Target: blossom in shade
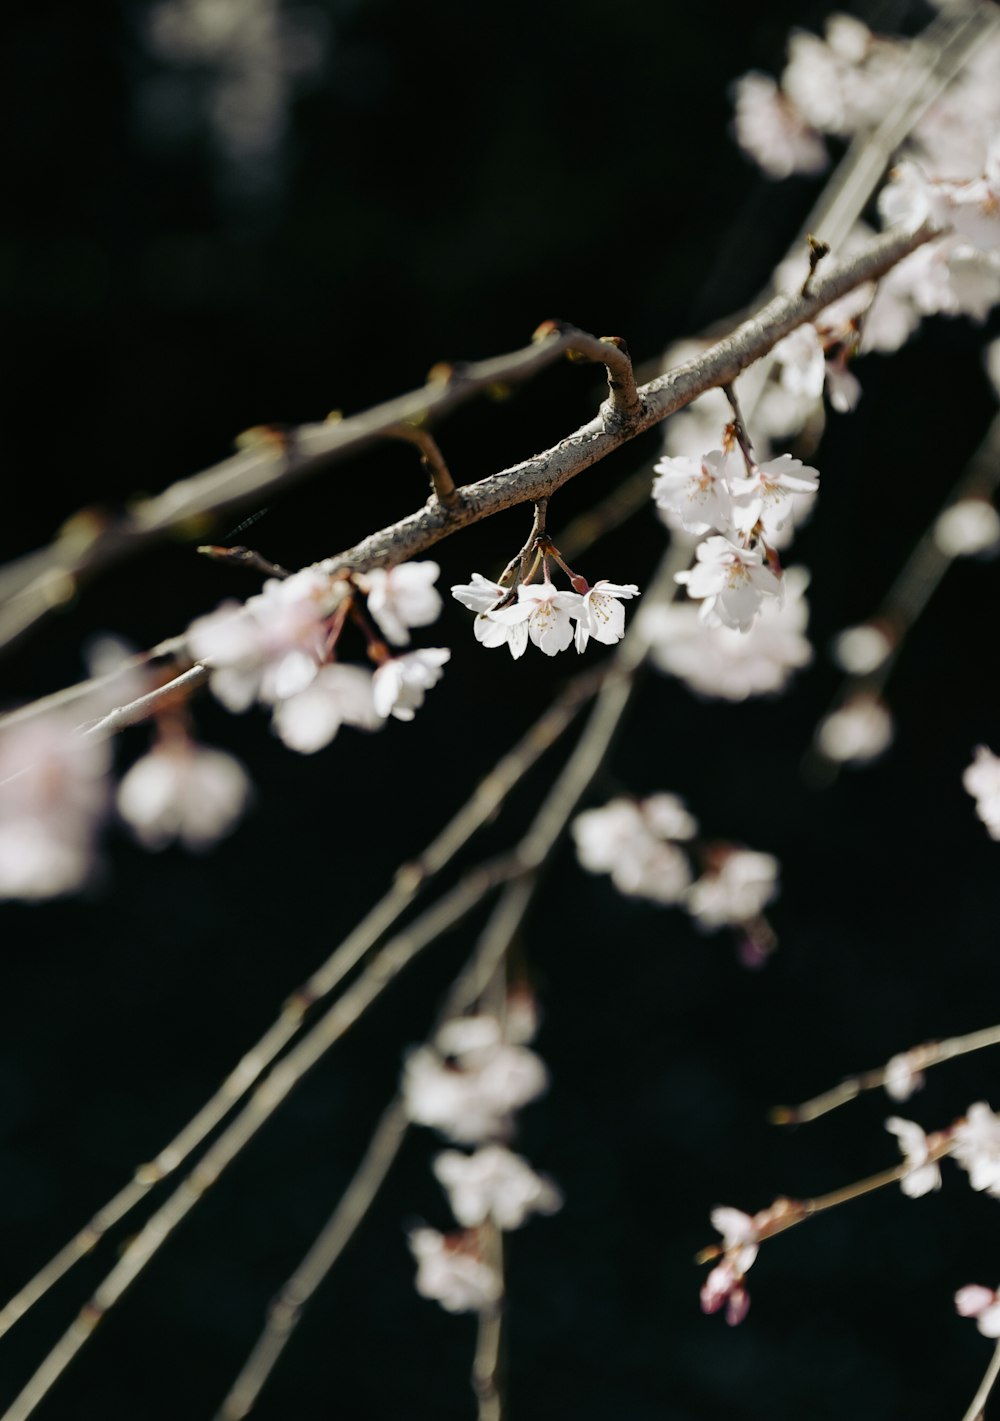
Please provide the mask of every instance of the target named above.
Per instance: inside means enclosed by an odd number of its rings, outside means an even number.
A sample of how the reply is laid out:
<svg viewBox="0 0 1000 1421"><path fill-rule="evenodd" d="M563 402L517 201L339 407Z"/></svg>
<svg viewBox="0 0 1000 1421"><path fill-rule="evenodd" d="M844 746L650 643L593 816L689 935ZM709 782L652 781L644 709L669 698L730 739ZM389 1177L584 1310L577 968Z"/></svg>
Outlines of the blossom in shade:
<svg viewBox="0 0 1000 1421"><path fill-rule="evenodd" d="M433 1167L435 1175L447 1191L451 1207L457 1221L465 1227L473 1227L490 1220L503 1231L518 1228L534 1213L552 1214L562 1205L561 1194L551 1181L535 1173L523 1158L500 1145L489 1144L469 1156L454 1150L444 1151L436 1157Z"/></svg>
<svg viewBox="0 0 1000 1421"><path fill-rule="evenodd" d="M982 1335L992 1338L1000 1338L1000 1293L981 1285L967 1285L956 1292L954 1300L957 1311L962 1317L974 1317L977 1322L977 1327Z"/></svg>
<svg viewBox="0 0 1000 1421"><path fill-rule="evenodd" d="M438 563L431 561L403 563L388 570L376 569L364 575L362 582L367 595L368 610L385 637L394 644L405 645L410 641L409 628L429 625L438 618L442 605L441 597L433 585L440 573Z"/></svg>
<svg viewBox="0 0 1000 1421"><path fill-rule="evenodd" d="M506 1040L500 1024L494 1017L484 1015L450 1021L437 1034L433 1043L412 1050L405 1060L402 1087L407 1113L413 1122L435 1128L459 1143L474 1144L504 1138L510 1133L514 1112L546 1090L548 1075L539 1057L527 1047Z"/></svg>
<svg viewBox="0 0 1000 1421"><path fill-rule="evenodd" d="M270 579L261 592L243 604L228 602L211 614L196 620L187 631L187 644L192 657L209 665L212 692L230 711L243 712L256 700L273 706L309 686L324 659L327 636L326 620L347 588L317 569L308 568L285 579Z"/></svg>
<svg viewBox="0 0 1000 1421"><path fill-rule="evenodd" d="M409 721L413 719L415 711L423 705L426 691L436 685L443 675L443 667L450 658L450 650L443 648L427 648L389 659L376 670L372 679L372 690L374 709L379 716L386 717L390 715L400 720Z"/></svg>
<svg viewBox="0 0 1000 1421"><path fill-rule="evenodd" d="M896 1136L908 1170L900 1181L902 1192L912 1199L941 1188L941 1174L937 1162L930 1159L928 1140L924 1131L916 1123L896 1117L891 1117L885 1121L885 1128Z"/></svg>
<svg viewBox="0 0 1000 1421"><path fill-rule="evenodd" d="M120 816L146 848L159 849L176 839L191 850L205 850L234 829L250 800L252 783L238 759L225 752L198 745L185 736L169 736L133 764L118 786L117 806Z"/></svg>
<svg viewBox="0 0 1000 1421"><path fill-rule="evenodd" d="M76 891L85 885L94 868L97 834L108 804L107 773L111 760L107 742L80 734L70 721L52 714L33 719L0 732L0 899L40 900Z"/></svg>
<svg viewBox="0 0 1000 1421"><path fill-rule="evenodd" d="M756 162L767 176L777 181L796 173L815 174L823 171L828 162L827 150L820 136L808 124L795 106L768 75L752 70L740 78L734 87L734 126L736 139L741 149Z"/></svg>
<svg viewBox="0 0 1000 1421"><path fill-rule="evenodd" d="M653 499L668 526L681 527L694 534L702 534L714 529L723 532L729 531L732 525L730 482L743 471L738 451L714 450L699 456L663 456L655 466L656 478L653 484Z"/></svg>
<svg viewBox="0 0 1000 1421"><path fill-rule="evenodd" d="M582 602L573 614L576 620L575 643L578 653L584 650L590 637L601 643L609 645L618 642L624 635L625 611L622 600L629 600L639 595L639 589L635 584L621 585L602 579L582 594Z"/></svg>
<svg viewBox="0 0 1000 1421"><path fill-rule="evenodd" d="M841 669L852 675L865 675L875 670L884 663L892 648L892 643L883 628L871 623L847 628L836 636L831 649L833 658Z"/></svg>
<svg viewBox="0 0 1000 1421"><path fill-rule="evenodd" d="M992 505L984 499L961 499L943 511L934 524L933 535L938 548L948 557L970 556L995 550L1000 542L1000 516Z"/></svg>
<svg viewBox="0 0 1000 1421"><path fill-rule="evenodd" d="M722 1236L723 1259L710 1272L701 1290L700 1299L702 1310L709 1315L725 1307L726 1322L733 1327L744 1319L749 1308L749 1296L744 1285L746 1273L755 1260L758 1252L755 1218L733 1208L720 1206L711 1212L712 1224Z"/></svg>
<svg viewBox="0 0 1000 1421"><path fill-rule="evenodd" d="M1000 759L984 745L976 748L974 761L964 770L962 782L965 790L976 799L976 811L992 838L1000 840Z"/></svg>
<svg viewBox="0 0 1000 1421"><path fill-rule="evenodd" d="M968 1174L972 1188L1000 1197L1000 1118L983 1102L978 1102L969 1107L965 1119L955 1126L953 1132L952 1156Z"/></svg>
<svg viewBox="0 0 1000 1421"><path fill-rule="evenodd" d="M685 907L703 928L712 929L726 925L737 926L751 921L778 895L779 862L771 855L741 848L716 851L716 864L692 885L686 896Z"/></svg>
<svg viewBox="0 0 1000 1421"><path fill-rule="evenodd" d="M619 798L598 809L585 811L574 820L572 828L580 864L590 872L609 873L618 891L662 904L679 903L691 882L691 870L687 855L676 842L692 838L697 832L697 824L678 796L662 793L640 802Z"/></svg>
<svg viewBox="0 0 1000 1421"><path fill-rule="evenodd" d="M925 1079L916 1062L916 1052L900 1053L890 1059L885 1068L883 1084L887 1094L894 1100L902 1101L907 1099L924 1085Z"/></svg>
<svg viewBox="0 0 1000 1421"><path fill-rule="evenodd" d="M375 729L384 722L374 705L372 674L362 667L333 663L321 667L312 682L297 693L281 701L274 709L273 729L287 747L305 754L314 753L330 743L344 723L366 729Z"/></svg>
<svg viewBox="0 0 1000 1421"><path fill-rule="evenodd" d="M421 1296L437 1301L449 1312L480 1311L498 1301L503 1291L500 1277L480 1256L478 1240L474 1233L466 1232L443 1235L436 1230L424 1227L411 1230L408 1236L409 1247L417 1263L416 1289Z"/></svg>
<svg viewBox="0 0 1000 1421"><path fill-rule="evenodd" d="M690 598L703 601L702 615L711 625L719 624L743 631L750 628L765 597L781 597L782 582L763 562L763 553L759 548L751 549L741 547L722 536L712 536L699 544L696 553L697 562L693 569L675 575L675 580L686 587Z"/></svg>
<svg viewBox="0 0 1000 1421"><path fill-rule="evenodd" d="M867 763L881 755L893 740L893 724L891 715L882 702L869 695L859 694L822 720L817 731L817 743L820 750L828 759L840 763Z"/></svg>

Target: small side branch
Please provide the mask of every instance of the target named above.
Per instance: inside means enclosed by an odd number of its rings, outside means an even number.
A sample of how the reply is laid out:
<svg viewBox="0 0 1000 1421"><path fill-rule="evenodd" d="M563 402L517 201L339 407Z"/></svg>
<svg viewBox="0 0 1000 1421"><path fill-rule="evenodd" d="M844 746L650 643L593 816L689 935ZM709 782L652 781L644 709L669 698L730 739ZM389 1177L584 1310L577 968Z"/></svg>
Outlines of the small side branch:
<svg viewBox="0 0 1000 1421"><path fill-rule="evenodd" d="M439 446L429 431L417 425L404 423L393 427L387 431L389 437L413 444L420 450L422 464L429 475L433 493L442 507L449 510L454 509L460 501L460 496Z"/></svg>
<svg viewBox="0 0 1000 1421"><path fill-rule="evenodd" d="M995 1348L990 1364L970 1405L964 1415L961 1421L983 1421L986 1403L1000 1375L1000 1341Z"/></svg>

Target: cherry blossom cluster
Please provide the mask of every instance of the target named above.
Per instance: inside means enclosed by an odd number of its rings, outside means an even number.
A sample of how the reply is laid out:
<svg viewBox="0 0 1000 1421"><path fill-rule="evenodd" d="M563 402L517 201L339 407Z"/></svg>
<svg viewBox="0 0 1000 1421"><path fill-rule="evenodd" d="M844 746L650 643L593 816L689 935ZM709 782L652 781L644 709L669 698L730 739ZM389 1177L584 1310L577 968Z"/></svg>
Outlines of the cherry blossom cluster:
<svg viewBox="0 0 1000 1421"><path fill-rule="evenodd" d="M966 1174L973 1189L1000 1199L1000 1117L984 1102L975 1102L959 1120L945 1130L927 1134L917 1123L895 1116L886 1119L886 1129L896 1137L904 1160L899 1170L839 1192L838 1203L897 1179L905 1196L917 1199L942 1187L939 1160L951 1156ZM701 1307L707 1314L725 1309L726 1320L733 1326L743 1320L750 1305L744 1277L756 1258L761 1242L811 1216L819 1205L827 1208L835 1200L807 1201L779 1198L770 1208L751 1215L730 1207L717 1207L710 1215L712 1225L721 1236L721 1242L702 1252L701 1261L721 1259L710 1272L701 1290ZM972 1285L956 1295L956 1304L961 1315L977 1317L980 1330L990 1336L1000 1336L1000 1307L993 1291ZM884 1082L888 1092L902 1096L909 1094L922 1079L914 1068L914 1052L891 1061Z"/></svg>
<svg viewBox="0 0 1000 1421"><path fill-rule="evenodd" d="M538 538L532 551L535 559L527 576L511 581L494 582L475 572L470 583L452 586L451 593L461 604L476 613L473 631L478 642L489 648L507 646L513 659L522 656L530 642L551 657L573 645L582 654L591 639L608 646L617 643L625 634L625 602L640 594L635 584L619 584L603 579L591 586L584 577L569 570L554 544L543 535ZM550 560L555 561L567 576L572 590L557 588L551 580ZM531 579L540 566L542 581ZM510 566L517 569L518 559Z"/></svg>
<svg viewBox="0 0 1000 1421"><path fill-rule="evenodd" d="M487 1014L452 1019L442 1026L430 1044L413 1050L405 1061L402 1084L404 1102L411 1121L435 1129L453 1142L473 1148L471 1153L449 1148L435 1156L433 1172L445 1190L459 1229L445 1233L426 1226L411 1230L408 1241L417 1265L416 1288L422 1296L438 1301L448 1312L478 1311L499 1301L503 1282L485 1254L484 1231L488 1224L503 1231L519 1228L533 1214L551 1214L561 1206L561 1194L551 1180L535 1173L525 1159L508 1148L516 1111L545 1091L549 1079L542 1061L526 1044L534 1037L536 1022L533 999L521 992L509 995L503 1022Z"/></svg>
<svg viewBox="0 0 1000 1421"><path fill-rule="evenodd" d="M380 728L389 717L411 721L427 693L440 679L451 652L441 647L394 654L387 642L399 647L410 644L410 629L430 625L441 612L441 598L433 585L439 574L438 564L429 561L401 564L391 569L338 577L310 567L283 579L269 579L260 593L242 604L231 602L193 623L186 636L190 655L210 668L210 686L219 700L231 711L243 712L256 702L271 709L273 729L289 748L311 754L330 743L344 724L368 730ZM336 659L341 633L350 621L362 631L374 669Z"/></svg>
<svg viewBox="0 0 1000 1421"><path fill-rule="evenodd" d="M963 773L963 787L976 799L976 811L992 839L1000 840L1000 759L984 746L979 746L975 752L975 758Z"/></svg>
<svg viewBox="0 0 1000 1421"><path fill-rule="evenodd" d="M772 937L761 919L763 908L777 896L779 865L773 856L726 843L698 841L698 824L677 795L661 793L640 801L617 797L601 808L578 814L571 827L580 864L591 873L608 873L619 891L663 905L677 905L687 910L700 928L710 931L723 927L741 928L747 937L746 960L756 965L760 946ZM696 876L692 867L693 858L700 861L702 871Z"/></svg>

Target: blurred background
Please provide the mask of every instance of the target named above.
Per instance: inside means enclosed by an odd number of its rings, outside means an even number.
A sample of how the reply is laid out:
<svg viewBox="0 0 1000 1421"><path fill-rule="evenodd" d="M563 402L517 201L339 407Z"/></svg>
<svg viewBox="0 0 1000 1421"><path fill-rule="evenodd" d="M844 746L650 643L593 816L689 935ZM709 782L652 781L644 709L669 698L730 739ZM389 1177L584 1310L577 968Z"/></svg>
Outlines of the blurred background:
<svg viewBox="0 0 1000 1421"><path fill-rule="evenodd" d="M790 25L820 29L830 7L774 1L765 12L631 0L614 10L588 0L472 6L453 0L119 0L79 5L39 2L8 17L0 100L8 140L0 260L6 370L0 389L7 492L0 544L5 559L41 546L81 506L113 507L223 458L246 427L353 411L420 384L432 364L516 349L548 317L627 339L638 365L749 301L795 234L820 181L767 182L732 144L727 86L747 69L779 70ZM681 684L650 677L591 801L668 789L683 795L707 832L778 856L785 886L772 915L781 950L757 973L744 970L727 935L704 938L679 914L621 898L561 851L520 941L545 1013L538 1046L554 1077L548 1097L525 1112L517 1145L566 1192L563 1212L511 1236L508 1387L512 1416L669 1421L961 1415L988 1361L990 1345L952 1310L957 1286L1000 1281L1000 1206L949 1169L942 1194L911 1203L895 1189L853 1204L766 1246L750 1277L753 1310L738 1330L700 1314L694 1251L711 1240L709 1209L823 1192L896 1162L882 1094L802 1130L780 1133L765 1115L917 1043L1000 1020L1000 861L960 783L976 743L1000 744L992 671L997 566L969 560L954 567L906 647L890 686L898 739L882 761L817 790L802 779L801 758L839 680L825 652L834 632L869 615L979 441L996 407L980 364L983 330L937 318L895 358L865 360L858 412L832 419L817 456L824 491L794 558L810 567L814 662L783 699L736 706L696 701ZM415 722L302 759L278 745L260 714L232 718L205 697L194 708L200 735L241 755L258 786L255 811L212 855L146 854L110 833L101 877L82 898L4 910L0 1039L0 1290L5 1300L190 1116L306 977L577 669L574 659L484 653L462 608L450 603L429 640L453 647L453 663ZM410 1043L422 1040L481 920L437 946L309 1079L165 1249L39 1412L44 1419L210 1417L250 1347L270 1297L310 1244L356 1165ZM474 1323L416 1297L404 1230L418 1219L447 1228L448 1209L428 1166L437 1141L417 1131L363 1229L310 1310L255 1413L264 1418L470 1418ZM101 578L4 661L2 695L12 705L80 678L87 640L109 631L145 648L258 580L203 561L179 539ZM287 491L240 538L289 568L334 552L424 501L424 479L411 449L384 446ZM561 365L502 402L475 401L437 429L456 479L472 481L538 451L592 416L602 395L600 372ZM8 1403L114 1257L115 1238L0 1343L1 1402ZM499 570L525 539L529 511L516 508L434 549L444 587ZM936 1128L979 1098L1000 1106L995 1054L943 1066L903 1113ZM663 527L646 511L579 560L587 577L646 584L663 544ZM551 533L658 455L655 431L574 481L550 508ZM545 790L561 752L532 774L465 863L510 844ZM902 2L857 9L874 29L915 33L931 12ZM140 728L116 746L122 769L150 742Z"/></svg>

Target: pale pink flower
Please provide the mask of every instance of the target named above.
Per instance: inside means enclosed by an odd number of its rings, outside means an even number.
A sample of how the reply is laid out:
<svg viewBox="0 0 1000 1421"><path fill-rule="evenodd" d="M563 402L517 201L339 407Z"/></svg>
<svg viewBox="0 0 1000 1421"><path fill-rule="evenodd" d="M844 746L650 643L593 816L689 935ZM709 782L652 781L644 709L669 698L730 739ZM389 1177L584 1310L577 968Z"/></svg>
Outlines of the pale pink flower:
<svg viewBox="0 0 1000 1421"><path fill-rule="evenodd" d="M700 1298L702 1310L709 1315L726 1306L726 1319L729 1325L737 1325L745 1317L749 1307L749 1297L744 1286L745 1275L756 1259L758 1250L756 1222L753 1217L731 1207L717 1207L711 1214L712 1225L722 1235L723 1259L709 1274L702 1288Z"/></svg>
<svg viewBox="0 0 1000 1421"><path fill-rule="evenodd" d="M598 642L608 645L617 643L624 635L625 610L620 599L628 600L639 595L638 587L634 584L622 585L601 579L584 593L581 607L572 614L576 620L575 644L578 652L583 652L591 635Z"/></svg>
<svg viewBox="0 0 1000 1421"><path fill-rule="evenodd" d="M472 1232L443 1235L436 1230L424 1227L412 1230L408 1237L409 1246L418 1266L415 1286L421 1296L437 1301L449 1312L480 1311L499 1301L503 1291L501 1280L493 1269L481 1259L477 1236Z"/></svg>
<svg viewBox="0 0 1000 1421"><path fill-rule="evenodd" d="M815 325L807 321L776 344L772 351L772 356L778 367L778 375L782 385L792 396L801 396L817 401L822 395L825 376L825 358L823 346Z"/></svg>
<svg viewBox="0 0 1000 1421"><path fill-rule="evenodd" d="M675 575L675 580L686 586L690 597L703 601L702 616L711 624L719 624L748 631L765 597L781 597L782 583L770 569L764 566L762 550L744 548L721 536L713 536L700 543L696 551L697 562L693 569Z"/></svg>
<svg viewBox="0 0 1000 1421"><path fill-rule="evenodd" d="M619 891L663 904L672 904L680 901L691 882L691 872L687 856L672 841L690 839L697 831L697 824L678 796L658 794L641 803L623 799L612 800L602 808L586 811L576 817L572 826L579 862L590 872L608 872Z"/></svg>
<svg viewBox="0 0 1000 1421"><path fill-rule="evenodd" d="M740 78L734 87L734 126L736 139L742 150L755 160L768 177L778 180L784 179L795 173L815 174L824 170L828 162L827 150L820 136L808 124L792 102L768 75L752 70Z"/></svg>
<svg viewBox="0 0 1000 1421"><path fill-rule="evenodd" d="M486 1145L469 1156L453 1150L442 1152L434 1159L434 1173L448 1193L450 1205L457 1221L465 1227L475 1227L489 1220L502 1230L518 1229L532 1213L551 1214L561 1207L562 1195L549 1179L536 1174L522 1157L499 1145Z"/></svg>
<svg viewBox="0 0 1000 1421"><path fill-rule="evenodd" d="M381 726L383 719L375 708L371 673L359 666L335 663L322 666L308 686L276 704L273 716L273 729L287 747L305 754L314 753L330 743L344 723L368 730Z"/></svg>
<svg viewBox="0 0 1000 1421"><path fill-rule="evenodd" d="M983 1102L978 1102L969 1107L965 1120L954 1128L953 1135L952 1156L969 1175L971 1188L1000 1197L1000 1118Z"/></svg>
<svg viewBox="0 0 1000 1421"><path fill-rule="evenodd" d="M700 535L714 529L726 533L732 526L730 483L741 471L740 455L735 451L713 450L701 456L663 456L655 466L656 478L653 484L653 499L668 526L679 527Z"/></svg>
<svg viewBox="0 0 1000 1421"><path fill-rule="evenodd" d="M706 873L693 884L686 897L685 905L690 913L703 928L712 929L726 925L738 926L755 918L778 894L779 863L773 856L745 849L733 849L723 856L717 868Z"/></svg>
<svg viewBox="0 0 1000 1421"><path fill-rule="evenodd" d="M228 753L198 745L186 737L166 738L133 764L120 783L117 795L117 811L145 848L160 849L176 838L187 848L198 851L207 849L235 828L251 796L251 782L242 764Z"/></svg>
<svg viewBox="0 0 1000 1421"><path fill-rule="evenodd" d="M476 639L488 648L507 645L515 659L523 655L528 643L528 628L524 621L500 620L497 615L498 605L510 596L510 589L484 578L481 574L474 573L470 584L456 585L451 588L452 595L465 606L476 613L474 632Z"/></svg>
<svg viewBox="0 0 1000 1421"><path fill-rule="evenodd" d="M929 1148L926 1134L916 1123L897 1117L891 1117L885 1121L885 1128L896 1136L907 1167L907 1172L900 1181L902 1192L912 1199L941 1188L941 1173L937 1163L929 1159Z"/></svg>
<svg viewBox="0 0 1000 1421"><path fill-rule="evenodd" d="M978 746L975 752L975 759L963 773L963 788L976 799L976 811L992 838L1000 840L1000 759L985 746Z"/></svg>
<svg viewBox="0 0 1000 1421"><path fill-rule="evenodd" d="M440 573L439 565L434 561L405 562L388 570L375 569L363 576L362 583L367 595L367 607L380 630L391 643L404 646L410 642L409 628L429 625L438 618L442 605L441 597L433 585Z"/></svg>
<svg viewBox="0 0 1000 1421"><path fill-rule="evenodd" d="M1000 1338L1000 1296L996 1291L980 1285L967 1285L956 1292L954 1300L958 1313L964 1317L973 1317L977 1319L977 1327L982 1335L992 1338Z"/></svg>
<svg viewBox="0 0 1000 1421"><path fill-rule="evenodd" d="M107 741L80 734L71 722L52 714L30 720L0 733L0 899L40 900L76 891L86 885L95 865L96 837L108 803L107 772L111 763Z"/></svg>
<svg viewBox="0 0 1000 1421"><path fill-rule="evenodd" d="M372 687L374 709L379 716L386 717L390 715L402 721L412 721L416 709L423 705L426 691L436 685L443 675L443 667L450 658L450 650L443 648L428 648L390 659L382 664L374 673Z"/></svg>

